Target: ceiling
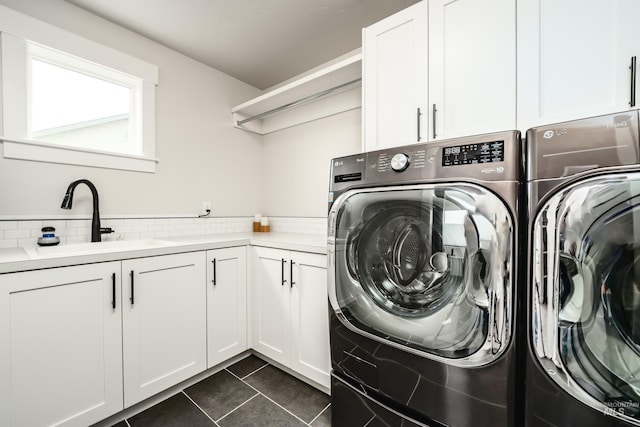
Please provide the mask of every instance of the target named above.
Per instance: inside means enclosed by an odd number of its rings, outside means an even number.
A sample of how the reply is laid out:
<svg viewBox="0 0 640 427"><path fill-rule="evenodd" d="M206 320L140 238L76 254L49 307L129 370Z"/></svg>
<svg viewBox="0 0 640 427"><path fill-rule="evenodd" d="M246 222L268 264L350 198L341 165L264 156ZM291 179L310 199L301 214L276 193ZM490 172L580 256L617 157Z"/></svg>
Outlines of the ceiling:
<svg viewBox="0 0 640 427"><path fill-rule="evenodd" d="M108 0L65 0L73 4L162 44L260 89L271 87L361 46L361 29L381 19L420 1L418 0Z"/></svg>

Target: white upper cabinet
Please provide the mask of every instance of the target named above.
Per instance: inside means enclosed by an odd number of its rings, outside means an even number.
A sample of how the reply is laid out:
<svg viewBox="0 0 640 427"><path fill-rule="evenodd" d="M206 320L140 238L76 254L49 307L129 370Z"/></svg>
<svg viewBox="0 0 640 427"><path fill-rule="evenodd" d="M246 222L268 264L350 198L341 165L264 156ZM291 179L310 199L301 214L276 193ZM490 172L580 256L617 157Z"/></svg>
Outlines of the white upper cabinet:
<svg viewBox="0 0 640 427"><path fill-rule="evenodd" d="M427 98L427 17L426 2L420 2L364 29L363 34L363 146L366 151L427 141L427 122L428 103Z"/></svg>
<svg viewBox="0 0 640 427"><path fill-rule="evenodd" d="M518 128L523 131L534 126L630 109L637 81L630 68L632 57L640 56L640 26L637 22L640 15L640 0L593 0L586 3L581 0L518 0Z"/></svg>
<svg viewBox="0 0 640 427"><path fill-rule="evenodd" d="M429 140L434 140L514 129L516 125L516 26L516 6L514 0L428 0L429 50Z"/></svg>
<svg viewBox="0 0 640 427"><path fill-rule="evenodd" d="M434 140L514 129L516 125L516 0L432 0L418 3L363 30L363 148L367 151Z"/></svg>

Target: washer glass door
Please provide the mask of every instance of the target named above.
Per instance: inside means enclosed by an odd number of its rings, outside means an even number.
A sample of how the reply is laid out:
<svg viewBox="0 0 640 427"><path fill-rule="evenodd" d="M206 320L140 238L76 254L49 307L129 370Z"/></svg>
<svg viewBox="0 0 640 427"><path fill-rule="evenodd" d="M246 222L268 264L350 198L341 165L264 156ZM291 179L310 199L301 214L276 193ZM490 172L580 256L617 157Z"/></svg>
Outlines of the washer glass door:
<svg viewBox="0 0 640 427"><path fill-rule="evenodd" d="M513 220L503 201L493 193L479 186L460 183L358 190L345 193L335 202L330 215L330 229L335 230L335 248L330 251L335 267L335 277L330 282L330 299L338 318L350 329L380 341L429 357L448 360L461 365L482 365L498 357L510 340L513 266L512 249L514 235Z"/></svg>
<svg viewBox="0 0 640 427"><path fill-rule="evenodd" d="M549 198L539 210L535 218L533 231L532 310L532 334L534 349L540 362L553 379L573 396L594 408L640 425L640 173L601 176L571 185Z"/></svg>

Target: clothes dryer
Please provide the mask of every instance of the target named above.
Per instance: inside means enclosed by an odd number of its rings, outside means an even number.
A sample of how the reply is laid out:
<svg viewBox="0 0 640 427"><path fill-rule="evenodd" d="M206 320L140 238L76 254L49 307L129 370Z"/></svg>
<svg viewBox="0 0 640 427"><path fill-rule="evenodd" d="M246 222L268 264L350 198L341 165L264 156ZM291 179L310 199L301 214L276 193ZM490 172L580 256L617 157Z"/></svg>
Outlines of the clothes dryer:
<svg viewBox="0 0 640 427"><path fill-rule="evenodd" d="M389 149L333 159L331 170L328 255L332 373L332 426L347 427L382 425L397 426L419 425L464 427L515 426L517 386L516 329L519 228L518 220L522 167L521 134L513 131Z"/></svg>
<svg viewBox="0 0 640 427"><path fill-rule="evenodd" d="M535 128L527 131L527 163L528 175L530 251L528 295L528 332L526 402L526 426L556 426L605 427L640 426L640 158L637 110Z"/></svg>

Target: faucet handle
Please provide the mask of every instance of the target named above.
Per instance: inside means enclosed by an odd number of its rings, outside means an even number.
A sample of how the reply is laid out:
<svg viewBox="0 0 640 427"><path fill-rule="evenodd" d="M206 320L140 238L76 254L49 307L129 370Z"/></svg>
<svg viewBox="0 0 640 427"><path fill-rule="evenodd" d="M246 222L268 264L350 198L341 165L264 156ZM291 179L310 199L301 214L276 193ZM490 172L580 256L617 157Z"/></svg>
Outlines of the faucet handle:
<svg viewBox="0 0 640 427"><path fill-rule="evenodd" d="M103 234L108 234L116 232L110 227L106 227L104 228L100 228L100 233Z"/></svg>

